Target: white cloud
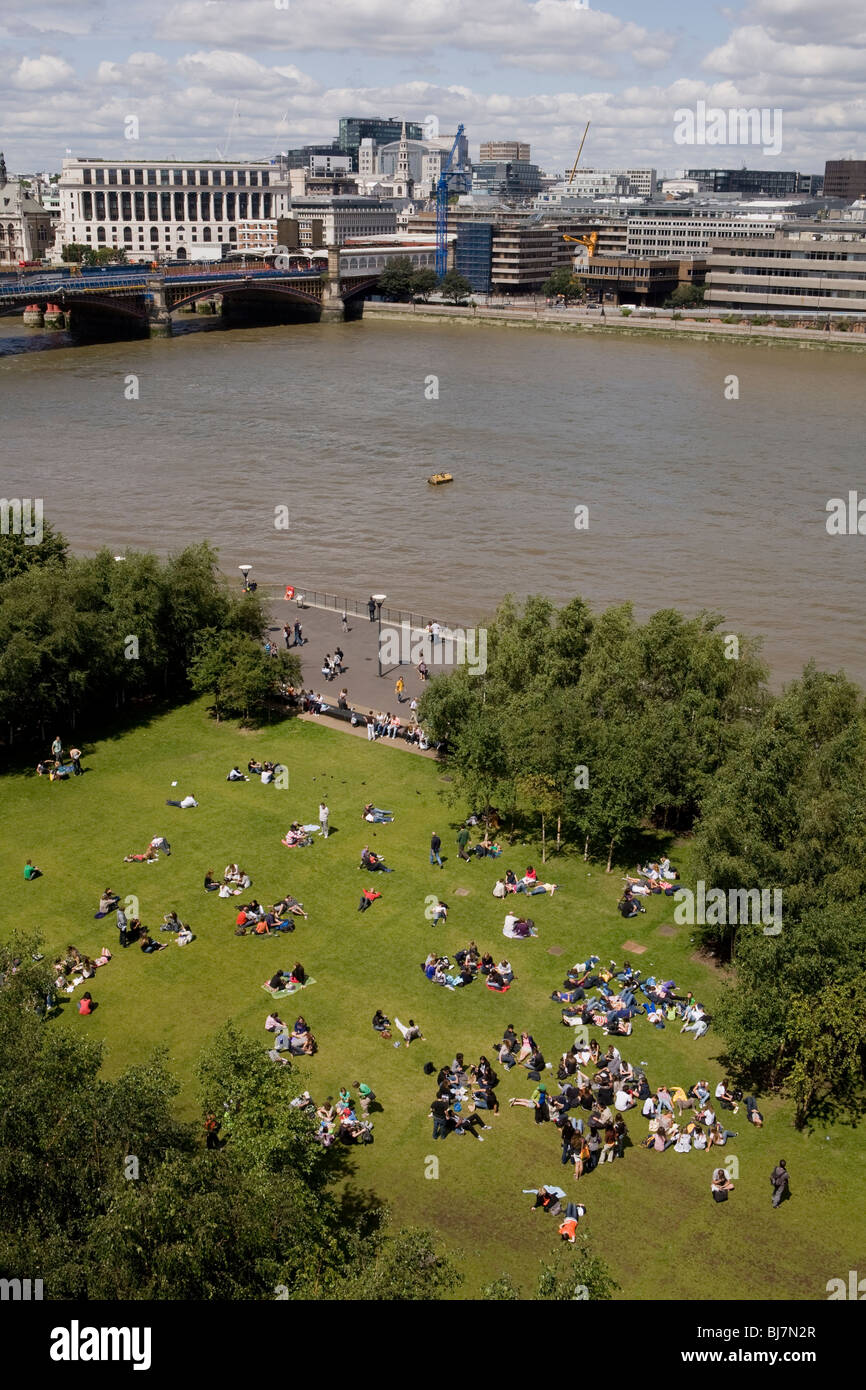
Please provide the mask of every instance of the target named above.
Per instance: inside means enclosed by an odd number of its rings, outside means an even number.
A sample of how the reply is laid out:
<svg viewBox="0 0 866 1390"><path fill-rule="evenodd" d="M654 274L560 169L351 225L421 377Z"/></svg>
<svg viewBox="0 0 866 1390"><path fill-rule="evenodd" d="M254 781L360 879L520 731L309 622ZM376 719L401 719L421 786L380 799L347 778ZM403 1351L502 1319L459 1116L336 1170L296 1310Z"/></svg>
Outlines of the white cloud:
<svg viewBox="0 0 866 1390"><path fill-rule="evenodd" d="M41 54L38 58L23 57L11 77L11 86L24 91L38 91L56 88L73 81L75 76L73 68L63 59L50 55Z"/></svg>
<svg viewBox="0 0 866 1390"><path fill-rule="evenodd" d="M361 49L370 54L420 54L435 49L480 52L495 56L502 64L526 69L614 73L619 58L641 62L648 50L666 62L674 48L674 35L651 30L598 9L581 9L571 0L463 0L456 6L453 0L327 0L290 0L289 9L278 9L268 0L222 0L217 5L203 0L178 0L160 22L156 31L161 39L199 40L204 33L212 44L329 52Z"/></svg>

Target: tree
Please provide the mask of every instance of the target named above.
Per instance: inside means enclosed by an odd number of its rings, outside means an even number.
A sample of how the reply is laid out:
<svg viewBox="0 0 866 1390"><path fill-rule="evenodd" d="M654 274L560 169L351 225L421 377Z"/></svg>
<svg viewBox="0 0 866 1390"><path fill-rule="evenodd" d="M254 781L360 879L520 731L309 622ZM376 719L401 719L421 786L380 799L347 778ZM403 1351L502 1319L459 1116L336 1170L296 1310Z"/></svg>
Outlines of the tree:
<svg viewBox="0 0 866 1390"><path fill-rule="evenodd" d="M462 304L472 292L472 285L466 278L454 270L449 270L442 278L440 285L441 294L446 301L456 305Z"/></svg>
<svg viewBox="0 0 866 1390"><path fill-rule="evenodd" d="M411 291L414 298L427 302L431 293L438 287L439 280L434 270L427 267L421 267L413 272L411 280Z"/></svg>
<svg viewBox="0 0 866 1390"><path fill-rule="evenodd" d="M196 644L196 652L189 667L189 676L193 691L213 694L215 717L238 716L246 720L260 713L271 696L275 694L281 683L297 683L300 679L300 661L294 653L281 651L276 658L268 656L259 639L230 631L207 629L199 633Z"/></svg>
<svg viewBox="0 0 866 1390"><path fill-rule="evenodd" d="M50 521L42 521L41 526L41 537L37 538L35 533L28 539L23 530L19 534L10 529L8 534L4 532L0 533L0 587L15 576L24 572L35 566L64 565L68 558L68 545L64 537L53 529ZM31 516L28 521L28 526L35 527L35 517Z"/></svg>
<svg viewBox="0 0 866 1390"><path fill-rule="evenodd" d="M809 666L778 700L769 703L708 787L696 835L696 877L721 890L758 888L783 890L785 924L795 921L807 908L841 905L857 900L866 892L866 870L861 849L866 831L866 810L861 793L866 762L866 710L861 692L841 674L822 673ZM705 944L728 958L735 950L738 924L726 922L696 929Z"/></svg>
<svg viewBox="0 0 866 1390"><path fill-rule="evenodd" d="M542 288L542 293L549 298L563 297L566 302L584 298L586 293L584 283L570 266L562 266L555 269Z"/></svg>
<svg viewBox="0 0 866 1390"><path fill-rule="evenodd" d="M608 1266L600 1256L596 1256L586 1244L575 1243L561 1249L553 1261L542 1266L537 1285L536 1299L540 1301L588 1300L599 1301L608 1301L620 1286L613 1277Z"/></svg>
<svg viewBox="0 0 866 1390"><path fill-rule="evenodd" d="M412 264L411 259L406 256L392 258L385 267L379 277L378 290L387 299L404 302L411 299L413 291L413 281L416 271Z"/></svg>
<svg viewBox="0 0 866 1390"><path fill-rule="evenodd" d="M514 1284L508 1272L504 1272L490 1283L481 1286L481 1299L487 1301L519 1301L521 1297L520 1287Z"/></svg>
<svg viewBox="0 0 866 1390"><path fill-rule="evenodd" d="M79 263L83 261L85 256L91 249L85 244L75 243L68 243L63 246L61 250L61 258L63 262L70 262Z"/></svg>
<svg viewBox="0 0 866 1390"><path fill-rule="evenodd" d="M692 284L680 284L666 302L666 307L697 307L703 305L705 294L705 286Z"/></svg>

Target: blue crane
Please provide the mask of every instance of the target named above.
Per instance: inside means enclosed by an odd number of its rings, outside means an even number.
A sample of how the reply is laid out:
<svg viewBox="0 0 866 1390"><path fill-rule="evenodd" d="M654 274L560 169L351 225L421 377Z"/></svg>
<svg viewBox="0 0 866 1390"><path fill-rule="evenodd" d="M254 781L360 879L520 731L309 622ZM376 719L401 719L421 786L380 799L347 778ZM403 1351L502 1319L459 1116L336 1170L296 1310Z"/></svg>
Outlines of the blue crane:
<svg viewBox="0 0 866 1390"><path fill-rule="evenodd" d="M437 185L436 204L436 249L435 268L437 276L441 279L447 271L447 223L449 184L449 173L453 173L452 162L465 128L461 123L458 127L447 161L441 171Z"/></svg>

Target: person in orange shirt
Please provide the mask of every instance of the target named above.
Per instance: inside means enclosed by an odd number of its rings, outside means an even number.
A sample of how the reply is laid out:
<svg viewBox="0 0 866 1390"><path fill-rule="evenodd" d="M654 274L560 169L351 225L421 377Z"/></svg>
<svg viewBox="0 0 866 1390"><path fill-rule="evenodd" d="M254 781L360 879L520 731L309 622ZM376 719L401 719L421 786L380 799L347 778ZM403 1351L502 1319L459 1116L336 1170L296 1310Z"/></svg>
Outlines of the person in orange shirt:
<svg viewBox="0 0 866 1390"><path fill-rule="evenodd" d="M586 1210L585 1206L569 1202L566 1209L566 1214L558 1229L563 1240L575 1243L577 1226L580 1218L584 1217Z"/></svg>

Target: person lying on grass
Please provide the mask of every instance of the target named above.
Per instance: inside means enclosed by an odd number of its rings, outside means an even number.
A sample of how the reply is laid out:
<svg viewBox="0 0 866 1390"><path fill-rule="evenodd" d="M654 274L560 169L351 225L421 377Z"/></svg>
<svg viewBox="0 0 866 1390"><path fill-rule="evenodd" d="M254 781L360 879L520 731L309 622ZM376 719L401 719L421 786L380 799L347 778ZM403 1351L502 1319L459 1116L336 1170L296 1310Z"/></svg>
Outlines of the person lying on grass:
<svg viewBox="0 0 866 1390"><path fill-rule="evenodd" d="M366 821L372 823L391 823L394 819L394 813L376 807L371 803L367 803L364 808L362 814L362 818Z"/></svg>

